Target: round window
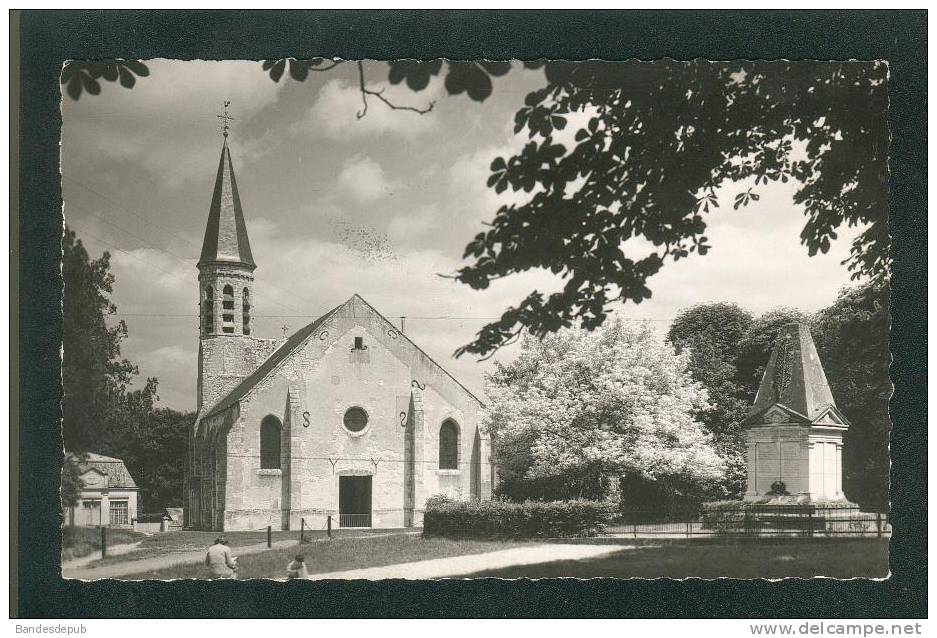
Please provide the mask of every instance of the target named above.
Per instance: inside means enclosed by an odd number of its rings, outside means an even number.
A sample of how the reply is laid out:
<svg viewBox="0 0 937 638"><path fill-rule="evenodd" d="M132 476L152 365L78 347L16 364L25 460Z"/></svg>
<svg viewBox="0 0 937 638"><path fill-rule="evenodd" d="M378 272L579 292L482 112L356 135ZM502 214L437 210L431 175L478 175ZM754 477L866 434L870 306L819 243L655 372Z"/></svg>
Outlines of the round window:
<svg viewBox="0 0 937 638"><path fill-rule="evenodd" d="M360 432L367 426L368 416L365 410L359 407L350 407L345 413L343 421L345 428L352 432Z"/></svg>

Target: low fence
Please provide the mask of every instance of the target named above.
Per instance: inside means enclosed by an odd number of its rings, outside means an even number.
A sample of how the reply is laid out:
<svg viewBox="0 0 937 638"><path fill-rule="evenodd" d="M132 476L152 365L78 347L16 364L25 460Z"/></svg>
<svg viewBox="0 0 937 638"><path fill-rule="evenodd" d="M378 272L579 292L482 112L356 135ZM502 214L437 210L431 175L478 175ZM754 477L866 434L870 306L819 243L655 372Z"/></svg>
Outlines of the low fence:
<svg viewBox="0 0 937 638"><path fill-rule="evenodd" d="M741 504L737 506L704 507L697 510L669 511L638 509L625 511L605 529L604 534L626 536L692 537L697 536L738 536L881 537L891 534L887 514L863 511L858 507L846 507L814 505Z"/></svg>

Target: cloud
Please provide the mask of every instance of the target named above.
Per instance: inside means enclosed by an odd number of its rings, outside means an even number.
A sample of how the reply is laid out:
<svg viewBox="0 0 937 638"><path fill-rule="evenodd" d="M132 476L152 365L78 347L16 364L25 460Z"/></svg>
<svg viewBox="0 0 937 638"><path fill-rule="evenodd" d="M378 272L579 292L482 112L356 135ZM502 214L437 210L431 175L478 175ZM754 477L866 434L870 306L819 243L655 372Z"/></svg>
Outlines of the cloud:
<svg viewBox="0 0 937 638"><path fill-rule="evenodd" d="M393 217L389 223L387 233L389 238L395 245L404 244L424 238L427 233L437 229L445 223L437 206L427 205L410 209Z"/></svg>
<svg viewBox="0 0 937 638"><path fill-rule="evenodd" d="M333 79L323 85L306 116L298 125L297 130L320 135L335 140L357 140L378 136L410 138L420 136L435 129L439 123L437 110L422 114L391 109L374 96L368 97L368 110L362 118L357 115L363 111L362 95L357 84L341 79ZM416 93L401 85L391 85L385 82L369 84L369 89L381 92L384 97L396 105L424 108L442 96L442 82L438 79L431 82L427 89Z"/></svg>
<svg viewBox="0 0 937 638"><path fill-rule="evenodd" d="M362 203L372 202L380 198L393 195L399 184L387 178L380 164L371 158L366 156L356 155L349 159L344 165L337 178L337 182L340 188L355 201Z"/></svg>
<svg viewBox="0 0 937 638"><path fill-rule="evenodd" d="M185 61L161 60L146 61L151 75L139 79L133 89L127 90L114 83L105 83L99 96L84 95L78 101L62 98L64 169L83 164L100 165L102 161L137 164L167 187L176 188L194 178L201 179L207 167L216 165L221 142L220 126L215 114L220 112L224 100L230 100L234 119L232 126L235 154L241 164L257 160L270 152L279 140L257 117L278 99L283 83L273 83L255 61Z"/></svg>

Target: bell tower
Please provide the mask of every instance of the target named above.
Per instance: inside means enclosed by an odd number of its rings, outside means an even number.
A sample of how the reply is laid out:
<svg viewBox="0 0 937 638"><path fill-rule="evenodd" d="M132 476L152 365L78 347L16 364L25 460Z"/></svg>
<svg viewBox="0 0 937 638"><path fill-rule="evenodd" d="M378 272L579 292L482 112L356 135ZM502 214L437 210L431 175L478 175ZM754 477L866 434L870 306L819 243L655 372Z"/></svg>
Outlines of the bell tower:
<svg viewBox="0 0 937 638"><path fill-rule="evenodd" d="M223 114L218 116L223 122L223 143L201 252L197 267L199 271L199 327L198 404L199 410L207 402L211 403L250 371L241 369L252 333L253 311L253 289L255 264L252 255L229 147L229 121L233 119L228 113L229 102L225 101Z"/></svg>

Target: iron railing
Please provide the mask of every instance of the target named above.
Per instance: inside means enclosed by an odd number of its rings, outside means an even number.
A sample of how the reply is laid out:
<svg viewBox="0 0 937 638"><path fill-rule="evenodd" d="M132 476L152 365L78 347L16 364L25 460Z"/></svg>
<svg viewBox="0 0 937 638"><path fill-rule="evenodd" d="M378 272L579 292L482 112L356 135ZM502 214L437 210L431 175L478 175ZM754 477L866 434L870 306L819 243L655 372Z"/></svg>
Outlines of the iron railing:
<svg viewBox="0 0 937 638"><path fill-rule="evenodd" d="M339 526L343 528L367 528L371 527L371 513L357 514L339 513Z"/></svg>
<svg viewBox="0 0 937 638"><path fill-rule="evenodd" d="M681 511L637 509L623 511L620 517L606 527L604 534L640 536L649 535L678 537L705 536L804 536L813 537L868 536L881 537L891 534L887 514L863 511L858 507L841 507L821 505L794 505L752 504L738 507L715 507Z"/></svg>

